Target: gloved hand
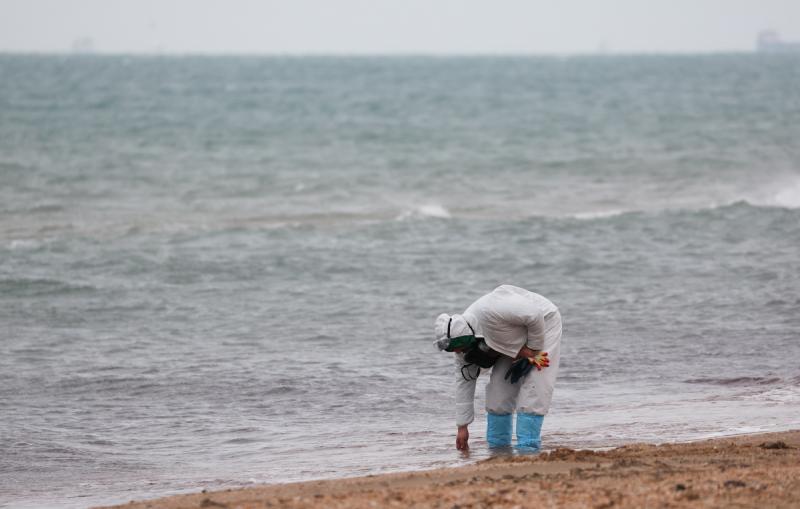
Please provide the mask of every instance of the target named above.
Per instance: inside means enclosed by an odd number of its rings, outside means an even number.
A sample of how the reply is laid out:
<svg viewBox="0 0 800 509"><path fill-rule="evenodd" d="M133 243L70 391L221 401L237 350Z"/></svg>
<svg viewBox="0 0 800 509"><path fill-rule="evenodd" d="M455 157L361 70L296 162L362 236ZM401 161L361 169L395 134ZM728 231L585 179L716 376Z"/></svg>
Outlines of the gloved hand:
<svg viewBox="0 0 800 509"><path fill-rule="evenodd" d="M504 378L510 381L511 384L515 384L522 378L526 376L531 370L533 365L528 358L523 358L514 362L506 373Z"/></svg>
<svg viewBox="0 0 800 509"><path fill-rule="evenodd" d="M507 380L510 378L510 383L514 384L529 373L534 365L538 371L549 366L549 360L547 352L538 352L535 356L521 359L514 362L507 372L504 378Z"/></svg>
<svg viewBox="0 0 800 509"><path fill-rule="evenodd" d="M547 352L539 352L533 357L528 359L532 365L536 366L537 370L540 370L544 368L549 366L549 358Z"/></svg>

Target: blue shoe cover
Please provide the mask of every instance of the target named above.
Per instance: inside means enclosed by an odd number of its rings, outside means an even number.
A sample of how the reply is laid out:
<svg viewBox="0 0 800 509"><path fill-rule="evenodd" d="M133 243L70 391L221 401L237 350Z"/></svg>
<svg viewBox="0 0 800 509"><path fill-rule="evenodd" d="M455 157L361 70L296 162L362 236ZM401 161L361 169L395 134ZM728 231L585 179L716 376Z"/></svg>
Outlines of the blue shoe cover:
<svg viewBox="0 0 800 509"><path fill-rule="evenodd" d="M517 438L517 443L516 447L519 452L524 453L534 453L539 451L541 447L541 430L544 416L530 413L517 413L517 420L516 430Z"/></svg>
<svg viewBox="0 0 800 509"><path fill-rule="evenodd" d="M511 446L512 426L512 414L503 415L487 413L487 441L490 448L507 447Z"/></svg>

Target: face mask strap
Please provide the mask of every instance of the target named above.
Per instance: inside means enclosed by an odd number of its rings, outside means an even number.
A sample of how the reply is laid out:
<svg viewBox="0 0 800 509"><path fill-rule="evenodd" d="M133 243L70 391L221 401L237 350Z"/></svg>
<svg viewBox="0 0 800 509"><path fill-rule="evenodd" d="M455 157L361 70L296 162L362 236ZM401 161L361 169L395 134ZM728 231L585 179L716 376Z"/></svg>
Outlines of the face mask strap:
<svg viewBox="0 0 800 509"><path fill-rule="evenodd" d="M448 322L447 333L447 337L448 339L452 339L450 329L451 329L452 317L450 317ZM465 322L471 331L473 336L477 337L474 329L469 322L465 319Z"/></svg>
<svg viewBox="0 0 800 509"><path fill-rule="evenodd" d="M477 372L477 373L474 377L470 374L469 369L470 367L474 365L475 364L470 363L470 364L463 365L461 368L461 374L464 380L467 381L472 381L477 380L477 378L480 374L480 367L478 367ZM465 375L465 369L467 370Z"/></svg>

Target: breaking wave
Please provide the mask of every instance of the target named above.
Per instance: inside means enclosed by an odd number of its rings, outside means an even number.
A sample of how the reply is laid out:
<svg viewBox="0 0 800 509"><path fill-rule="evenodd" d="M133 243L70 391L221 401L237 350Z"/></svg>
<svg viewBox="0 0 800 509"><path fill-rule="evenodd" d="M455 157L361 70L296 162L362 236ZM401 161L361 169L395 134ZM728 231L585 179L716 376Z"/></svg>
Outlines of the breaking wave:
<svg viewBox="0 0 800 509"><path fill-rule="evenodd" d="M756 207L762 207L792 209L796 209L800 208L800 177L794 176L792 177L774 178L771 180L755 187L729 203L734 203L742 201Z"/></svg>

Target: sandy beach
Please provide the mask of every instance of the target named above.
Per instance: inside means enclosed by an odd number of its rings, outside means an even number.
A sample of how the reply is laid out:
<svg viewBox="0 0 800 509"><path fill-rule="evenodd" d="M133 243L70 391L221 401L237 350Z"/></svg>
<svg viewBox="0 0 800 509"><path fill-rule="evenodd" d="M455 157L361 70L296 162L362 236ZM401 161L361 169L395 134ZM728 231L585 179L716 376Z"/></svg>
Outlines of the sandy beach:
<svg viewBox="0 0 800 509"><path fill-rule="evenodd" d="M397 507L477 508L482 507L575 507L579 508L644 507L748 507L795 508L800 506L800 430L779 433L748 435L697 442L659 445L634 444L606 451L582 451L559 449L534 456L499 456L465 467L278 485L176 496L115 506L136 509L220 508Z"/></svg>

